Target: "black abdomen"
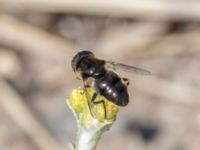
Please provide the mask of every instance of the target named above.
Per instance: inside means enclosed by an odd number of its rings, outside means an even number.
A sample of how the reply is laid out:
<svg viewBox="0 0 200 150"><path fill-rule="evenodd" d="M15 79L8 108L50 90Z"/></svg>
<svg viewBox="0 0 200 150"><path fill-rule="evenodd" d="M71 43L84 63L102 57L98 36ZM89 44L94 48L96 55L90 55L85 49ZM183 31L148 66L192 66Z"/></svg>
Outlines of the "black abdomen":
<svg viewBox="0 0 200 150"><path fill-rule="evenodd" d="M101 95L102 95L108 100L119 106L126 106L128 104L129 100L129 98L126 85L125 85L121 82L121 78L115 73L111 71L107 71L104 76L95 80L95 87L97 91Z"/></svg>

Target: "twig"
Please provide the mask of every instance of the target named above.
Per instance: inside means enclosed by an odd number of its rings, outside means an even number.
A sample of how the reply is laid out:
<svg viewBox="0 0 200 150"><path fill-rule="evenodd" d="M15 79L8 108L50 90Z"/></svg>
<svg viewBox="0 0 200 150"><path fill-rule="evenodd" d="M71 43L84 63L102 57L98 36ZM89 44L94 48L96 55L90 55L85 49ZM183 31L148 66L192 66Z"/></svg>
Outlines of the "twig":
<svg viewBox="0 0 200 150"><path fill-rule="evenodd" d="M184 84L179 84L175 82L169 81L168 80L152 76L150 79L149 77L145 79L144 77L140 79L138 77L135 81L134 79L134 85L140 90L146 93L154 94L159 96L166 100L166 101L174 103L177 103L193 107L195 107L199 108L199 103L200 105L199 98L200 100L199 90Z"/></svg>
<svg viewBox="0 0 200 150"><path fill-rule="evenodd" d="M195 20L200 20L200 8L199 10L200 2L198 1L173 1L161 0L163 1L157 0L150 0L146 1L142 0L122 0L124 1L118 0L110 0L108 1L96 0L56 0L1 0L0 1L1 10L20 11L26 12L29 11L55 13L68 13L89 15L108 16L120 17L129 18L139 18L156 19L165 20L172 19Z"/></svg>
<svg viewBox="0 0 200 150"><path fill-rule="evenodd" d="M16 123L18 125L26 132L37 145L41 150L59 150L63 149L53 138L38 121L33 115L27 107L23 102L22 98L18 95L12 87L4 81L2 80L0 80L0 92L1 90L0 98L0 102L5 111L7 112Z"/></svg>
<svg viewBox="0 0 200 150"><path fill-rule="evenodd" d="M15 78L21 73L22 69L21 63L19 59L15 53L7 49L4 49L0 48L0 78L6 77L5 78L13 79Z"/></svg>
<svg viewBox="0 0 200 150"><path fill-rule="evenodd" d="M145 50L160 39L161 39L166 31L167 27L165 24L150 22L139 22L141 23L136 23L131 25L127 25L118 27L114 27L103 33L97 48L104 56L108 56L111 61L113 56L114 58L112 59L118 59L123 58L127 56L131 56L134 52L135 55L138 51ZM112 55L115 53L120 53L120 55Z"/></svg>
<svg viewBox="0 0 200 150"><path fill-rule="evenodd" d="M0 42L4 45L8 45L23 51L23 52L45 58L49 57L63 59L65 60L66 58L75 48L70 42L61 38L56 35L49 33L46 31L26 23L7 15L0 15Z"/></svg>

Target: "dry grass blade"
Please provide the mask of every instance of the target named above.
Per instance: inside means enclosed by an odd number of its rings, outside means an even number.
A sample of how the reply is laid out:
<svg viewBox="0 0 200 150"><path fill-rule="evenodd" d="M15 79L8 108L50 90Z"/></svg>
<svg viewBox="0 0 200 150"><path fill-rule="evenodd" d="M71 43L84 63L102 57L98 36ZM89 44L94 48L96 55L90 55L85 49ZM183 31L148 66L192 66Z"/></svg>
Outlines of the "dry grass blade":
<svg viewBox="0 0 200 150"><path fill-rule="evenodd" d="M10 16L2 15L0 15L0 43L11 46L20 50L23 50L23 52L33 55L34 55L46 58L50 56L53 58L65 59L67 55L71 54L70 53L74 48L74 46L69 42L63 39L56 35L49 33L46 31L26 23L16 19Z"/></svg>
<svg viewBox="0 0 200 150"><path fill-rule="evenodd" d="M123 1L119 0L111 0L107 1L95 0L86 0L82 1L76 0L56 0L58 1L52 0L28 0L30 1L24 0L0 0L0 5L2 10L23 11L33 11L57 13L65 13L84 14L91 15L108 16L112 16L130 18L137 18L160 19L173 19L196 20L200 20L200 8L199 10L200 2L198 1L175 1L177 2L172 1L162 0L163 1L155 0L150 0L146 1L142 0L127 0Z"/></svg>
<svg viewBox="0 0 200 150"><path fill-rule="evenodd" d="M131 25L127 25L124 27L114 27L103 33L100 39L99 45L98 45L97 49L101 51L101 53L105 56L109 56L109 59L113 60L119 57L119 59L129 56L133 55L134 52L135 56L138 51L145 50L160 39L162 38L166 31L167 27L168 26L160 23L146 22L139 22L141 23L136 23ZM112 55L116 53L118 53L121 55Z"/></svg>
<svg viewBox="0 0 200 150"><path fill-rule="evenodd" d="M15 53L7 49L1 49L0 47L0 78L4 78L4 77L6 78L13 79L17 77L22 71L22 68L21 63L19 59Z"/></svg>
<svg viewBox="0 0 200 150"><path fill-rule="evenodd" d="M11 86L2 80L0 80L0 92L1 90L0 99L0 103L4 109L12 118L31 138L37 145L41 150L59 150L63 149L45 129L32 114L27 107L23 102L22 98L19 96Z"/></svg>
<svg viewBox="0 0 200 150"><path fill-rule="evenodd" d="M199 108L199 104L200 104L199 100L200 98L199 91L196 89L187 85L181 85L177 83L163 79L151 76L151 78L147 77L150 79L141 78L141 81L139 78L136 80L134 80L135 87L138 87L138 89L147 93L154 94L159 96L163 98L163 100L177 104L181 104L185 105Z"/></svg>

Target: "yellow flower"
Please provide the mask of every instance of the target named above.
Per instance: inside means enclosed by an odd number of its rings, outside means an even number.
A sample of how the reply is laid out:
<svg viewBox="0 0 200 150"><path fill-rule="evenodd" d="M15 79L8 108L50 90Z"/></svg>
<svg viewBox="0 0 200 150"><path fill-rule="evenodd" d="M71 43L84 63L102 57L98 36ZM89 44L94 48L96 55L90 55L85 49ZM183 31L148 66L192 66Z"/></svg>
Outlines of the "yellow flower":
<svg viewBox="0 0 200 150"><path fill-rule="evenodd" d="M102 96L98 94L95 100L96 101L102 101L102 103L96 104L95 103L91 101L92 97L95 92L95 89L92 87L90 87L85 90L83 88L75 89L72 92L70 96L70 99L69 104L71 107L75 112L82 125L85 125L86 123L90 126L91 119L95 119L102 123L106 122L110 122L111 123L115 121L117 112L118 112L119 108L114 104L110 102Z"/></svg>

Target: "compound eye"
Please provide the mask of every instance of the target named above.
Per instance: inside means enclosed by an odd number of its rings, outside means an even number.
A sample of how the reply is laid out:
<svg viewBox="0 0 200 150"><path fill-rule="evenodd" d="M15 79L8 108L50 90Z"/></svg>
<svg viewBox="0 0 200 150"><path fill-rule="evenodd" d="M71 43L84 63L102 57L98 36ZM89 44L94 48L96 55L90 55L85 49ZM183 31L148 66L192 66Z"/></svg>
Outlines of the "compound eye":
<svg viewBox="0 0 200 150"><path fill-rule="evenodd" d="M91 51L87 50L81 50L83 51L79 51L78 53L81 57L82 56L94 55Z"/></svg>
<svg viewBox="0 0 200 150"><path fill-rule="evenodd" d="M131 83L130 82L128 78L122 78L122 82L127 86Z"/></svg>
<svg viewBox="0 0 200 150"><path fill-rule="evenodd" d="M76 71L78 68L82 60L83 59L88 56L94 56L94 54L92 52L88 51L84 50L86 51L81 51L76 54L73 58L71 62L71 66L72 66L74 72L76 72Z"/></svg>

